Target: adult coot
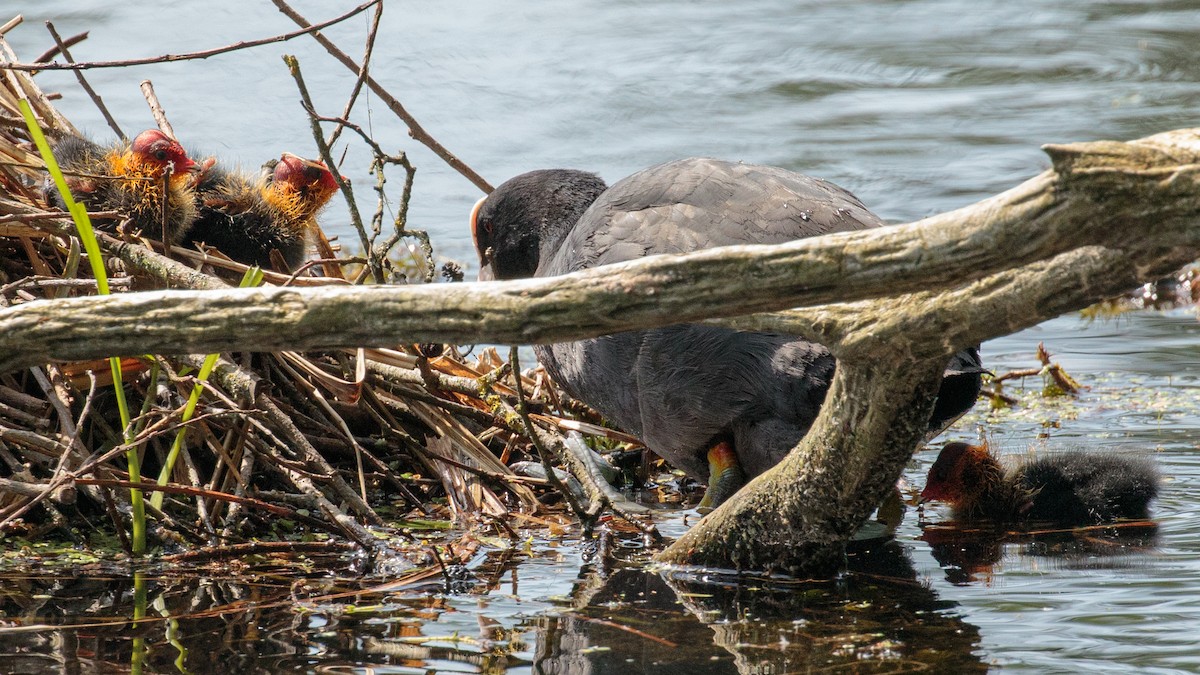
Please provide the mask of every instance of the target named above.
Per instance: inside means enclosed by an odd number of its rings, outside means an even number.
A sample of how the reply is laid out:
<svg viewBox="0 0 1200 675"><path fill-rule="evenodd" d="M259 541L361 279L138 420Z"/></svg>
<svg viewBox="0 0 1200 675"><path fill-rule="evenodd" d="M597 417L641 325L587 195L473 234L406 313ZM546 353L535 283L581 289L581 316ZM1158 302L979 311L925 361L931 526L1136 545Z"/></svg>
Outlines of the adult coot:
<svg viewBox="0 0 1200 675"><path fill-rule="evenodd" d="M954 442L946 445L929 471L921 499L942 501L951 505L957 518L964 520L989 520L1000 524L1027 521L1075 525L1107 522L1121 518L1144 519L1148 517L1148 503L1157 496L1159 475L1153 463L1147 459L1104 453L1065 452L1052 454L1005 469L987 446Z"/></svg>
<svg viewBox="0 0 1200 675"><path fill-rule="evenodd" d="M477 204L472 214L472 231L481 262L480 279L551 276L657 254L677 254L726 245L773 244L829 233L878 227L885 224L850 193L834 184L778 168L696 158L670 162L635 173L609 188L597 175L575 170L542 170L523 174L504 183ZM740 331L698 324L682 324L534 348L539 361L568 393L594 407L620 429L639 436L652 451L709 486L704 505L716 506L746 481L776 464L809 429L829 388L835 361L826 348L793 335ZM979 355L973 347L954 356L948 366L930 426L938 430L972 407L981 385Z"/></svg>

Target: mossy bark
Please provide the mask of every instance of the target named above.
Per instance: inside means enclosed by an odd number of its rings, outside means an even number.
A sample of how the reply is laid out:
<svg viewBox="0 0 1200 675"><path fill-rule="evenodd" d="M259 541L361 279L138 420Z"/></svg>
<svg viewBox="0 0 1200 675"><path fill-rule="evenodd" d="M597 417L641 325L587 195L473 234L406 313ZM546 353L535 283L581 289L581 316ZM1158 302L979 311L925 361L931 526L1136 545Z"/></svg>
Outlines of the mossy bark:
<svg viewBox="0 0 1200 675"><path fill-rule="evenodd" d="M895 300L862 302L798 310L760 322L765 329L786 330L794 326L810 326L840 357L833 384L813 428L793 452L712 513L658 557L659 561L748 570L773 570L801 576L825 576L842 566L845 543L894 485L909 458L922 440L943 367L953 350L999 333L1019 330L1128 288L1134 267L1128 257L1093 247L1087 247L1018 269L1007 271L944 293L911 294Z"/></svg>

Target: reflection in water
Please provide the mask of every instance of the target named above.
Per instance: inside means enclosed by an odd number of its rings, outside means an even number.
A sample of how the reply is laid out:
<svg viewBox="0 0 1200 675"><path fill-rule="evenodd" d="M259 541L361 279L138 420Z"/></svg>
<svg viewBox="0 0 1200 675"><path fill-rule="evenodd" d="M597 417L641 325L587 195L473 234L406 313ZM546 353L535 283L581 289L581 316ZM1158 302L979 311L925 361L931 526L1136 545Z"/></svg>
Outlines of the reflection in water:
<svg viewBox="0 0 1200 675"><path fill-rule="evenodd" d="M1062 569L1119 569L1128 565L1129 556L1145 554L1157 545L1158 525L1152 522L1141 521L1121 524L1027 532L1018 532L953 526L926 526L919 538L929 544L931 553L944 570L948 582L959 585L990 581L994 567L1010 555L1056 559Z"/></svg>
<svg viewBox="0 0 1200 675"><path fill-rule="evenodd" d="M16 573L10 571L0 576L0 646L0 672L230 672L274 671L273 663L312 662L313 655L325 652L321 630L328 625L320 607L301 600L335 590L337 582L320 572L307 581L293 568L271 565L238 565L235 570L187 574L98 572L88 568ZM345 569L347 561L331 557L312 563L327 570ZM349 635L333 649L342 663L352 641Z"/></svg>
<svg viewBox="0 0 1200 675"><path fill-rule="evenodd" d="M935 587L915 571L908 548L893 539L862 542L848 554L847 572L835 581L811 582L730 576L691 569L642 570L645 552L635 540L602 539L592 562L579 566L580 542L540 540L523 554L507 550L483 556L472 565L472 582L447 595L437 579L428 588L373 590L376 580L352 577L353 561L329 556L304 567L316 571L300 574L295 559L286 565L264 561L198 570L195 576L105 574L92 567L67 574L9 574L0 577L0 665L12 672L143 670L147 672L271 672L372 666L381 672L578 673L779 673L815 670L971 672L985 670L986 642L958 603L938 597L951 589L993 586L1000 574L1028 567L1051 586L1036 591L1037 603L1058 602L1046 594L1088 589L1087 576L1119 568L1125 577L1154 560L1144 552L1159 544L1155 525L1125 524L1068 531L1009 533L927 525L921 533L953 586ZM144 610L148 619L136 624L130 620ZM569 598L548 597L569 587ZM1010 584L1000 599L1017 595ZM1144 585L1137 595L1159 592Z"/></svg>
<svg viewBox="0 0 1200 675"><path fill-rule="evenodd" d="M499 583L483 582L463 595L439 595L424 591L374 592L364 580L296 576L296 570L239 568L237 576L81 576L76 578L30 575L0 575L0 613L9 620L0 630L0 662L5 672L87 671L182 672L273 672L371 665L383 672L441 671L498 673L529 669L541 673L779 673L853 666L856 672L901 672L910 670L979 671L979 632L917 577L904 546L891 539L864 543L848 555L848 572L839 580L816 582L730 577L690 569L644 570L645 550L622 544L611 548L634 560L619 562L611 573L603 563L587 564L576 580L569 600L526 602L524 618L505 602ZM517 565L503 555L515 583ZM335 569L340 561L328 558L321 565ZM145 611L147 621L129 620Z"/></svg>
<svg viewBox="0 0 1200 675"><path fill-rule="evenodd" d="M719 574L686 570L621 569L606 577L592 567L576 584L571 611L536 618L539 630L536 673L780 673L853 667L856 672L899 672L932 668L949 672L971 672L985 669L976 655L979 631L964 621L926 585L919 582L904 547L891 539L860 548L849 556L849 573L835 582L812 582L723 577Z"/></svg>

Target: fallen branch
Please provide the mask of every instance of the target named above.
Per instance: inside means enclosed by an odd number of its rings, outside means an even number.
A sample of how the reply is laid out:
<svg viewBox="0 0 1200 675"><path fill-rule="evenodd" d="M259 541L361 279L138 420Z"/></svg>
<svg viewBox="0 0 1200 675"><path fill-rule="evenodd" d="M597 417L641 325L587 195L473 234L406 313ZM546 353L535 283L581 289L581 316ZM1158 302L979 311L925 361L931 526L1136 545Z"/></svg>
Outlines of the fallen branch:
<svg viewBox="0 0 1200 675"><path fill-rule="evenodd" d="M849 328L827 334L825 344L843 349L834 380L816 421L798 448L707 517L660 555L659 561L757 570L776 569L799 575L825 576L842 565L844 544L892 488L925 433L941 373L949 354L983 334L987 337L1028 327L1128 287L1124 271L1134 263L1115 253L1085 247L1044 262L1005 272L945 294L923 294L899 309L887 301L863 302L851 307L835 307L827 322Z"/></svg>
<svg viewBox="0 0 1200 675"><path fill-rule="evenodd" d="M1109 270L1126 288L1167 273L1194 258L1200 209L1200 130L1182 130L1127 143L1106 142L1048 147L1056 167L1007 192L971 206L907 225L807 239L778 246L741 246L707 250L685 256L658 256L549 279L397 287L288 289L233 289L207 293L189 291L136 293L32 303L0 310L0 371L47 362L150 352L187 353L252 349L260 351L305 350L415 342L474 343L484 341L509 344L548 343L688 321L918 292L931 288L951 288L1004 270L1050 258L1081 245L1098 245L1137 265L1115 265ZM795 326L799 334L822 342L840 330L829 315L818 324ZM998 325L974 330L983 337L1004 330ZM849 347L833 344L835 355Z"/></svg>

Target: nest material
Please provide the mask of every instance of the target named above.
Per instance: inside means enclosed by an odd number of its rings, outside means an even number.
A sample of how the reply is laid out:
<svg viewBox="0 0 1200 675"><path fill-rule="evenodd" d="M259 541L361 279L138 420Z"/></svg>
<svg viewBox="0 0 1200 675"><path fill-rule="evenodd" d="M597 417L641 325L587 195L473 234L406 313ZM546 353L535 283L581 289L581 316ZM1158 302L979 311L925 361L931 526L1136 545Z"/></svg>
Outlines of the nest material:
<svg viewBox="0 0 1200 675"><path fill-rule="evenodd" d="M160 509L151 509L151 539L202 547L234 543L295 523L374 547L381 540L363 525L383 525L382 510L460 517L477 514L501 518L513 511L532 513L540 507L531 482L514 476L504 462L529 458L531 453L517 405L511 368L490 349L471 362L450 347L398 345L394 348L311 354L288 353L224 355L204 388ZM0 374L0 536L36 536L54 528L78 537L76 513L94 524L107 520L119 535L128 528L129 478L109 362L47 364L27 371ZM97 293L70 218L47 205L40 193L46 175L17 104L27 97L44 132L52 138L79 132L56 111L28 73L0 70L0 306ZM123 390L135 417L133 425L145 482L157 476L173 443L200 361L198 357L155 356L121 360ZM114 289L178 287L205 288L227 284L216 271L245 269L218 256L174 249L126 234L124 240L102 233L101 245ZM268 283L346 283L342 263L314 267L299 276L267 275ZM521 376L530 410L546 412L558 398L544 377ZM538 415L550 430L560 417ZM17 60L0 36L3 58Z"/></svg>

